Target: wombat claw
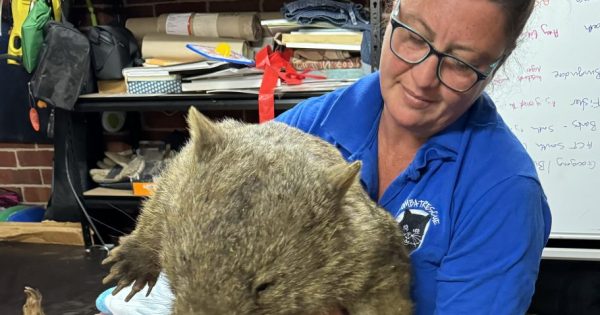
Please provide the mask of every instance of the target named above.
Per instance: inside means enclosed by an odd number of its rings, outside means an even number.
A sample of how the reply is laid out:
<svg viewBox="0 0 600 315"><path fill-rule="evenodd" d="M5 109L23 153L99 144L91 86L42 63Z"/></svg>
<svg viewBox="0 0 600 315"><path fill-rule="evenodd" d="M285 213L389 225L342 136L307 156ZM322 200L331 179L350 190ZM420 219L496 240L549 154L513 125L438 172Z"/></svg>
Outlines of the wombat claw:
<svg viewBox="0 0 600 315"><path fill-rule="evenodd" d="M26 295L26 301L23 307L23 315L45 315L41 306L42 296L40 291L36 289L26 286L24 292Z"/></svg>
<svg viewBox="0 0 600 315"><path fill-rule="evenodd" d="M107 284L119 278L116 288L113 290L112 295L115 295L119 292L133 283L133 285L130 292L125 299L127 302L147 285L149 286L146 295L147 297L149 295L155 284L158 277L158 272L154 274L150 272L146 272L141 276L136 276L127 265L128 265L119 254L118 248L117 250L102 261L103 265L114 263L108 275L102 279L102 283Z"/></svg>

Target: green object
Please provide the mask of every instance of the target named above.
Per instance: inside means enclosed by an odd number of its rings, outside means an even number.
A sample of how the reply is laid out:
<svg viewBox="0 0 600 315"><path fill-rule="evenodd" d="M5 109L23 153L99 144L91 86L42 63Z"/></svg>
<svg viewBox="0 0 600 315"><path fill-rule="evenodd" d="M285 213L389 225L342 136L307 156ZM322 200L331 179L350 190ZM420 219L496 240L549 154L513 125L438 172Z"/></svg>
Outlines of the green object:
<svg viewBox="0 0 600 315"><path fill-rule="evenodd" d="M26 209L32 207L30 206L22 205L18 205L16 206L10 207L0 211L0 222L6 222L11 214L12 214L21 210Z"/></svg>
<svg viewBox="0 0 600 315"><path fill-rule="evenodd" d="M86 0L86 5L88 10L90 14L91 25L93 26L97 26L97 19L94 10L93 5L91 0Z"/></svg>
<svg viewBox="0 0 600 315"><path fill-rule="evenodd" d="M35 3L23 23L21 34L22 40L23 58L22 63L26 70L31 74L36 67L38 62L39 52L42 46L44 38L43 29L47 22L51 20L51 7L46 4L46 1L38 0Z"/></svg>

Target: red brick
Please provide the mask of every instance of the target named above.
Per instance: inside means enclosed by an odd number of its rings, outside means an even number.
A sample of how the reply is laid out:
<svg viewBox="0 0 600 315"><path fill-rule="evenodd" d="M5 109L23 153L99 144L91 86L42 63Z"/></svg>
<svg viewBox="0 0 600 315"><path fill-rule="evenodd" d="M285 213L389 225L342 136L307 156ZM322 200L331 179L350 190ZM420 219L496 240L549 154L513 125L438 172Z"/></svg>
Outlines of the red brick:
<svg viewBox="0 0 600 315"><path fill-rule="evenodd" d="M54 149L54 145L52 144L37 144L37 148L40 149Z"/></svg>
<svg viewBox="0 0 600 315"><path fill-rule="evenodd" d="M22 148L27 149L33 149L35 148L35 144L30 144L12 143L0 143L0 149Z"/></svg>
<svg viewBox="0 0 600 315"><path fill-rule="evenodd" d="M51 185L52 183L53 173L53 169L42 169L41 172L43 184L47 185Z"/></svg>
<svg viewBox="0 0 600 315"><path fill-rule="evenodd" d="M40 172L38 169L24 170L0 169L0 185L4 185L33 184L42 184L42 180Z"/></svg>
<svg viewBox="0 0 600 315"><path fill-rule="evenodd" d="M19 197L19 200L22 201L23 199L23 194L22 187L10 186L2 186L1 188L3 188L17 193Z"/></svg>
<svg viewBox="0 0 600 315"><path fill-rule="evenodd" d="M167 115L161 112L147 112L143 114L143 125L145 129L165 128L174 129L180 128L178 129L186 128L186 124L184 114L183 112L177 112L171 115Z"/></svg>
<svg viewBox="0 0 600 315"><path fill-rule="evenodd" d="M205 2L200 1L196 2L171 3L167 4L159 4L155 5L155 12L156 16L166 13L176 13L197 12L202 13L207 11L207 3Z"/></svg>
<svg viewBox="0 0 600 315"><path fill-rule="evenodd" d="M209 2L208 9L209 12L217 13L218 12L256 12L260 11L259 0L240 0L236 1L213 1Z"/></svg>
<svg viewBox="0 0 600 315"><path fill-rule="evenodd" d="M24 187L24 202L46 202L49 200L51 193L51 188L49 187Z"/></svg>
<svg viewBox="0 0 600 315"><path fill-rule="evenodd" d="M53 166L53 162L54 152L51 150L43 150L41 151L17 151L17 155L20 166L25 167L38 166L49 167Z"/></svg>
<svg viewBox="0 0 600 315"><path fill-rule="evenodd" d="M124 13L126 18L145 17L150 17L155 16L155 9L153 5L144 5L146 6L140 5L142 6L133 6L124 8Z"/></svg>
<svg viewBox="0 0 600 315"><path fill-rule="evenodd" d="M0 151L0 167L16 167L17 165L16 157L15 152L5 151Z"/></svg>
<svg viewBox="0 0 600 315"><path fill-rule="evenodd" d="M128 134L122 133L118 133L120 134L104 134L103 137L104 143L115 142L127 142L129 139L130 141L130 136ZM107 149L108 148L105 148L105 152Z"/></svg>
<svg viewBox="0 0 600 315"><path fill-rule="evenodd" d="M131 145L128 144L122 141L106 141L106 151L113 152L120 152L131 149Z"/></svg>

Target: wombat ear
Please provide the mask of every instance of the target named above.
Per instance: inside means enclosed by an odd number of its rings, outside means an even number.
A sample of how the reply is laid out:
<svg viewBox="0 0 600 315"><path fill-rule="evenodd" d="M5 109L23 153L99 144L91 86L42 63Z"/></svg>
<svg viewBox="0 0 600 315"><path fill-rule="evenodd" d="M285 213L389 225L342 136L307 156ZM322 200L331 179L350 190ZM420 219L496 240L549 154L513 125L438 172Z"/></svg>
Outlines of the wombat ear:
<svg viewBox="0 0 600 315"><path fill-rule="evenodd" d="M206 149L214 146L222 141L224 137L222 130L213 122L193 107L188 110L187 121L188 127L190 134L192 143L196 146L197 152L202 152Z"/></svg>
<svg viewBox="0 0 600 315"><path fill-rule="evenodd" d="M361 168L361 161L356 161L350 164L345 163L336 165L329 169L326 173L329 183L333 189L333 191L341 197L345 195L355 180L357 175Z"/></svg>

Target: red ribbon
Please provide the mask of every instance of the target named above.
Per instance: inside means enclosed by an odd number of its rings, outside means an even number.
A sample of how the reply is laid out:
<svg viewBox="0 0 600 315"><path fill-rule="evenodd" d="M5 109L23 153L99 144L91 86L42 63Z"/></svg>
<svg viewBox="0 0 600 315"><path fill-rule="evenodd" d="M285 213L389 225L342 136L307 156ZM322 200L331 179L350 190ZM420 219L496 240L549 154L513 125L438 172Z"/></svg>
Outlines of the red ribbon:
<svg viewBox="0 0 600 315"><path fill-rule="evenodd" d="M256 68L264 70L263 77L259 91L259 97L258 101L259 105L259 124L274 119L274 91L280 80L289 85L294 85L301 84L305 78L325 79L324 76L306 74L311 70L308 69L298 73L289 62L293 52L290 48L282 51L272 51L271 46L266 46L256 54Z"/></svg>

